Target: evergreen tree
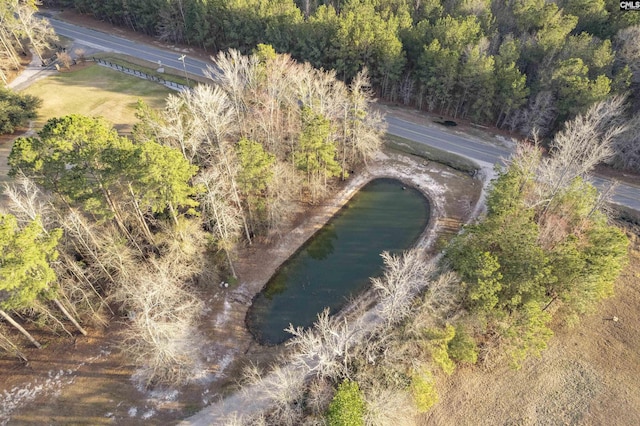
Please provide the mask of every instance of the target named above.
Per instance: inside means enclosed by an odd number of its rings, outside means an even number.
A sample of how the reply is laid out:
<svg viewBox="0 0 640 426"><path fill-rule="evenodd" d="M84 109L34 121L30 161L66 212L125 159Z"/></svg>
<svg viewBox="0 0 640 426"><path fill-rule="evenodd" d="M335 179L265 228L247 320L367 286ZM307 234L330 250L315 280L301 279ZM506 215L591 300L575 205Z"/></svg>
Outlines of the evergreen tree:
<svg viewBox="0 0 640 426"><path fill-rule="evenodd" d="M20 229L16 218L9 214L0 214L0 315L25 335L38 349L41 345L5 311L31 308L37 299L53 299L56 295L56 275L51 266L51 262L55 261L58 255L56 248L62 233L59 228L46 233L38 217Z"/></svg>
<svg viewBox="0 0 640 426"><path fill-rule="evenodd" d="M238 157L240 168L238 175L238 185L246 200L250 214L255 219L264 220L266 191L273 178L273 166L276 160L274 155L269 153L264 150L261 144L247 139L241 139L237 145Z"/></svg>
<svg viewBox="0 0 640 426"><path fill-rule="evenodd" d="M36 118L37 114L36 110L40 107L42 100L32 95L23 95L13 92L9 89L0 86L0 134L9 134L14 132L17 127L23 127L27 125L29 120Z"/></svg>
<svg viewBox="0 0 640 426"><path fill-rule="evenodd" d="M315 194L315 186L318 181L322 181L325 185L328 178L340 175L341 168L336 158L336 153L337 149L335 143L330 139L331 132L329 120L321 115L316 113L310 107L303 107L302 112L302 132L299 139L299 146L298 150L295 154L295 163L298 168L307 174L307 183L312 187L312 194Z"/></svg>

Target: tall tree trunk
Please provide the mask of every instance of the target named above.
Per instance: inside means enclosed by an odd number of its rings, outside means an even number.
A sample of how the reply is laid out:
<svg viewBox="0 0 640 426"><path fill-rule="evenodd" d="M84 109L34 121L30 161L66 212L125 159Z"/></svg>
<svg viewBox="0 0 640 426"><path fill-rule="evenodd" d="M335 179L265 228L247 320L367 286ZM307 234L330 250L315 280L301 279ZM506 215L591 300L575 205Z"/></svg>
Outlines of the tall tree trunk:
<svg viewBox="0 0 640 426"><path fill-rule="evenodd" d="M102 296L97 290L93 284L91 280L89 280L82 269L76 264L74 260L70 258L68 254L63 251L62 253L64 265L78 282L86 284L89 289L91 289L92 293L95 294L100 302L101 306L105 306L113 316L114 312L109 305ZM87 303L94 315L97 315L91 303ZM100 267L104 270L104 266L98 261L97 261ZM109 274L108 276L112 283L114 282L113 278ZM83 295L85 290L82 290Z"/></svg>
<svg viewBox="0 0 640 426"><path fill-rule="evenodd" d="M29 340L36 348L40 349L42 347L41 346L27 331L2 309L0 309L0 316L1 316L17 329L25 336L29 339Z"/></svg>
<svg viewBox="0 0 640 426"><path fill-rule="evenodd" d="M179 223L178 221L177 214L171 202L168 203L168 204L172 219L176 227L178 227Z"/></svg>
<svg viewBox="0 0 640 426"><path fill-rule="evenodd" d="M17 357L21 359L24 363L28 362L28 360L24 354L20 351L18 347L14 344L5 336L1 334L0 335L0 340L5 343L0 343L0 347L3 347L8 352L13 351Z"/></svg>
<svg viewBox="0 0 640 426"><path fill-rule="evenodd" d="M348 115L348 105L345 105L344 109L343 126L343 131L342 154L342 163L341 180L344 181L346 177L345 178L346 158L346 148L348 137L347 127Z"/></svg>
<svg viewBox="0 0 640 426"><path fill-rule="evenodd" d="M101 191L114 215L114 218L118 227L131 243L138 249L140 253L144 255L143 251L133 236L126 227L126 226L119 210L119 209L111 197L109 190L105 188L98 176L94 175Z"/></svg>
<svg viewBox="0 0 640 426"><path fill-rule="evenodd" d="M46 304L43 304L37 308L40 309L56 323L60 326L65 333L72 337L74 335L69 331L68 331L64 324L51 312L49 308Z"/></svg>
<svg viewBox="0 0 640 426"><path fill-rule="evenodd" d="M17 53L11 44L6 38L6 33L0 29L0 41L4 47L4 50L13 63L15 68L19 70L20 63L17 57Z"/></svg>
<svg viewBox="0 0 640 426"><path fill-rule="evenodd" d="M212 207L216 222L216 226L218 227L218 231L220 235L220 237L226 240L227 238L227 234L226 229L223 229L221 219L219 215L217 205L215 203L211 203L211 207ZM237 278L236 272L233 263L228 249L225 241L225 245L223 249L225 253L231 272L234 278Z"/></svg>
<svg viewBox="0 0 640 426"><path fill-rule="evenodd" d="M142 212L139 206L139 204L132 187L131 183L129 183L128 188L135 208L136 214L137 219L142 228L146 238L150 244L154 245L154 239L153 235L150 230Z"/></svg>
<svg viewBox="0 0 640 426"><path fill-rule="evenodd" d="M75 319L66 309L58 299L53 299L53 301L56 305L63 313L72 323L76 328L79 331L86 337L87 333L83 328Z"/></svg>
<svg viewBox="0 0 640 426"><path fill-rule="evenodd" d="M230 162L226 154L225 147L222 146L222 141L220 136L216 135L216 138L218 142L218 147L224 163L232 188L233 195L236 202L241 213L241 217L243 224L245 235L250 245L252 244L251 236L245 214L242 208L242 205L235 180L235 177L232 172ZM210 139L208 144L212 145Z"/></svg>

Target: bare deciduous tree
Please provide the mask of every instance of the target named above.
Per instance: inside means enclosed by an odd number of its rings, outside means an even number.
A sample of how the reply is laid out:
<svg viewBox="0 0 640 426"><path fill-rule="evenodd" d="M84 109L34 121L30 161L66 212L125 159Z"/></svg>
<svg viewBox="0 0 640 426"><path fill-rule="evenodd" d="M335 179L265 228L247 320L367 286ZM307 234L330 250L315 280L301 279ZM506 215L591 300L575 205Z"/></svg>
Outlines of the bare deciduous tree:
<svg viewBox="0 0 640 426"><path fill-rule="evenodd" d="M4 194L8 199L8 208L22 224L31 221L39 216L45 228L51 227L54 214L50 199L47 194L43 193L32 180L20 172L14 179L12 183L4 183Z"/></svg>
<svg viewBox="0 0 640 426"><path fill-rule="evenodd" d="M382 117L376 112L371 110L371 106L375 100L370 84L366 68L356 75L350 85L348 93L345 97L345 115L343 119L343 130L342 151L343 161L351 165L356 164L361 161L366 164L380 148L382 143L382 135L386 130ZM343 169L347 166L343 162Z"/></svg>
<svg viewBox="0 0 640 426"><path fill-rule="evenodd" d="M216 239L217 247L224 252L227 259L230 271L235 278L236 275L231 254L242 228L242 217L238 206L230 201L229 189L223 177L224 176L219 169L213 167L200 174L196 179L196 183L204 186L206 190L200 197L201 208L203 213L203 219L209 224Z"/></svg>
<svg viewBox="0 0 640 426"><path fill-rule="evenodd" d="M262 413L268 419L270 424L275 424L291 426L300 424L302 416L302 400L305 389L305 372L292 366L276 367L267 373L263 373L253 364L244 371L244 380L249 386L244 389L251 389L250 397L266 407Z"/></svg>
<svg viewBox="0 0 640 426"><path fill-rule="evenodd" d="M364 389L364 393L366 404L365 425L370 426L380 426L409 425L416 424L417 411L411 396L406 389L388 387L378 384L376 385L371 385L368 389Z"/></svg>
<svg viewBox="0 0 640 426"><path fill-rule="evenodd" d="M411 322L411 328L416 329L423 329L427 327L440 326L451 320L452 322L454 316L460 313L460 306L462 291L459 277L455 273L445 269L436 277L432 279L421 301Z"/></svg>
<svg viewBox="0 0 640 426"><path fill-rule="evenodd" d="M83 62L85 62L86 58L86 53L85 49L81 48L75 48L73 52L78 60L78 61Z"/></svg>
<svg viewBox="0 0 640 426"><path fill-rule="evenodd" d="M0 348L10 354L14 355L20 359L24 362L28 362L28 359L26 357L14 343L5 336L2 329L0 327Z"/></svg>
<svg viewBox="0 0 640 426"><path fill-rule="evenodd" d="M294 170L281 163L277 163L272 167L273 174L271 182L267 186L267 194L266 198L267 210L267 225L269 230L279 233L281 227L283 223L294 215L296 211L295 196L300 190L300 181L296 178Z"/></svg>
<svg viewBox="0 0 640 426"><path fill-rule="evenodd" d="M640 81L640 43L637 41L640 40L640 25L633 25L619 31L616 36L617 54L625 65L628 65L633 75L636 82Z"/></svg>
<svg viewBox="0 0 640 426"><path fill-rule="evenodd" d="M245 120L247 107L250 102L247 98L247 88L252 88L257 86L259 80L258 65L258 59L255 55L247 56L243 55L237 50L231 49L227 52L220 52L217 56L212 58L217 66L213 67L209 66L205 73L210 79L218 84L227 94L230 98L233 112L233 119L240 127L240 136L247 136L249 125Z"/></svg>
<svg viewBox="0 0 640 426"><path fill-rule="evenodd" d="M329 310L325 309L318 317L312 328L306 330L301 327L294 328L291 324L286 330L294 337L285 344L294 348L292 364L304 369L320 378L330 378L349 377L349 366L353 353L352 346L357 342L354 338L357 330L352 327L345 318L341 319L329 316Z"/></svg>
<svg viewBox="0 0 640 426"><path fill-rule="evenodd" d="M418 292L428 284L434 269L432 262L427 263L419 250L415 249L406 252L401 255L393 255L387 252L382 254L385 266L385 270L382 276L372 279L373 287L379 294L379 314L387 324L394 324L404 319L412 311L412 303Z"/></svg>
<svg viewBox="0 0 640 426"><path fill-rule="evenodd" d="M69 70L73 62L73 59L72 59L70 54L66 52L62 52L57 55L57 57L61 65L68 70Z"/></svg>
<svg viewBox="0 0 640 426"><path fill-rule="evenodd" d="M201 368L199 347L201 340L196 328L196 320L202 310L202 302L184 288L180 280L181 272L174 265L150 261L148 266L140 265L136 275L121 281L113 296L114 300L118 301L128 313L131 320L122 348L141 369L139 377L146 386L159 383L176 384L186 383L198 374Z"/></svg>
<svg viewBox="0 0 640 426"><path fill-rule="evenodd" d="M554 100L553 95L551 91L541 91L533 98L529 102L528 106L520 109L510 116L509 123L509 127L511 131L518 130L528 137L532 137L536 133L543 136L547 134L550 130L550 125L555 117Z"/></svg>
<svg viewBox="0 0 640 426"><path fill-rule="evenodd" d="M29 40L38 57L42 60L42 55L45 50L50 47L50 42L57 39L55 33L48 20L36 16L37 9L29 2L23 3L15 0L13 1L19 5L15 8L17 21L19 22L21 31Z"/></svg>
<svg viewBox="0 0 640 426"><path fill-rule="evenodd" d="M615 138L614 145L614 154L609 163L617 168L624 169L636 172L640 172L640 112L627 122L627 129Z"/></svg>
<svg viewBox="0 0 640 426"><path fill-rule="evenodd" d="M308 393L306 401L305 400L307 406L311 411L313 413L321 414L325 413L334 395L334 390L331 382L326 379L316 379L311 380L308 386Z"/></svg>
<svg viewBox="0 0 640 426"><path fill-rule="evenodd" d="M606 100L596 103L583 115L579 115L565 124L565 128L556 134L552 143L549 157L543 161L540 171L541 177L548 187L548 198L552 199L561 189L566 187L575 177L584 176L596 165L609 159L614 154L613 142L627 127L621 122L624 105L624 97L614 96Z"/></svg>

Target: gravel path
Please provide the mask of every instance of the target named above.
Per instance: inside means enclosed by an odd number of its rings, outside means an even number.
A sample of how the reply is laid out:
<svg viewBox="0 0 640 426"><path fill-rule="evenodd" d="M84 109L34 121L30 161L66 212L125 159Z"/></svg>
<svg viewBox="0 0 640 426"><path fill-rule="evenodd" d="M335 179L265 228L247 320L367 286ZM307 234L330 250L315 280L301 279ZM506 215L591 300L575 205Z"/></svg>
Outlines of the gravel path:
<svg viewBox="0 0 640 426"><path fill-rule="evenodd" d="M13 81L8 84L8 87L16 91L22 90L28 87L36 81L54 74L57 72L53 66L43 67L41 66L41 62L37 55L32 52L32 59L30 63Z"/></svg>

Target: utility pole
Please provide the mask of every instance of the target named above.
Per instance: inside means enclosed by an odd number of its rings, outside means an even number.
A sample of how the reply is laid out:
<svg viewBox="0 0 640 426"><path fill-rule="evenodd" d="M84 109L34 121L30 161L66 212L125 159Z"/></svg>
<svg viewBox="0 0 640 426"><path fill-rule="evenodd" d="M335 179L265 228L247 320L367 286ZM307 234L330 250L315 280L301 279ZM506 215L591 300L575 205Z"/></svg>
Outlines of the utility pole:
<svg viewBox="0 0 640 426"><path fill-rule="evenodd" d="M186 80L187 80L187 86L190 87L190 80L189 82L188 74L186 68L185 60L185 56L184 54L179 57L179 60L182 62Z"/></svg>

